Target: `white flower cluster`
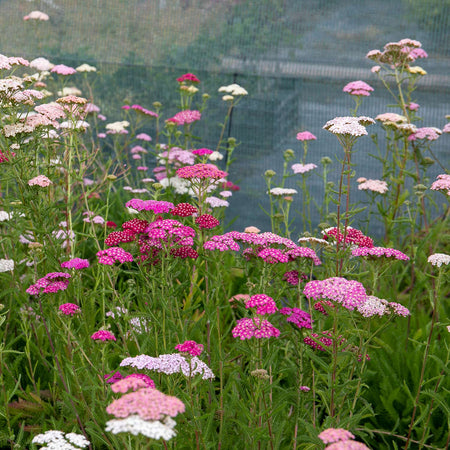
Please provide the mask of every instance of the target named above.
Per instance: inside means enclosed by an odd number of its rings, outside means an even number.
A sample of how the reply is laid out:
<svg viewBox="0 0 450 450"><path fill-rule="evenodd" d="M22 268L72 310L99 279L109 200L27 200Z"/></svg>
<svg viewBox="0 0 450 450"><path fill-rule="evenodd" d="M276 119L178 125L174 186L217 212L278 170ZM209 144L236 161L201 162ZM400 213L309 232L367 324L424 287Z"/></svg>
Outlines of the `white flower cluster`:
<svg viewBox="0 0 450 450"><path fill-rule="evenodd" d="M357 137L362 136L368 134L365 126L375 123L375 122L372 118L364 116L356 117L352 117L346 116L344 117L337 117L327 122L323 127L325 129L329 131L334 134L343 135L351 135Z"/></svg>
<svg viewBox="0 0 450 450"><path fill-rule="evenodd" d="M0 272L14 271L14 260L4 259L0 259Z"/></svg>
<svg viewBox="0 0 450 450"><path fill-rule="evenodd" d="M239 96L243 96L248 95L248 92L238 84L232 84L227 86L223 86L218 89L218 92L227 94L222 97L222 100L226 101L230 101L234 100L234 97Z"/></svg>
<svg viewBox="0 0 450 450"><path fill-rule="evenodd" d="M442 266L442 264L446 265L450 264L450 255L449 255L442 253L436 253L428 257L428 262L432 264L433 266L440 267Z"/></svg>
<svg viewBox="0 0 450 450"><path fill-rule="evenodd" d="M288 188L284 188L276 187L277 188L273 188L268 192L272 195L277 196L287 196L295 194L299 193L298 192L297 190Z"/></svg>
<svg viewBox="0 0 450 450"><path fill-rule="evenodd" d="M123 433L123 432L135 435L141 434L152 439L160 439L169 440L177 434L173 428L177 423L169 417L166 418L163 423L159 421L148 421L141 418L137 415L131 415L124 419L115 419L107 421L105 430L114 434Z"/></svg>
<svg viewBox="0 0 450 450"><path fill-rule="evenodd" d="M119 133L124 131L126 127L127 127L131 124L127 121L119 121L111 123L110 123L106 125L106 129L109 130L114 133Z"/></svg>
<svg viewBox="0 0 450 450"><path fill-rule="evenodd" d="M42 434L37 435L33 438L32 443L41 445L48 444L44 447L40 447L43 449L62 450L78 450L81 448L85 448L89 446L90 442L82 435L74 433L68 433L64 435L64 433L58 430L50 430Z"/></svg>

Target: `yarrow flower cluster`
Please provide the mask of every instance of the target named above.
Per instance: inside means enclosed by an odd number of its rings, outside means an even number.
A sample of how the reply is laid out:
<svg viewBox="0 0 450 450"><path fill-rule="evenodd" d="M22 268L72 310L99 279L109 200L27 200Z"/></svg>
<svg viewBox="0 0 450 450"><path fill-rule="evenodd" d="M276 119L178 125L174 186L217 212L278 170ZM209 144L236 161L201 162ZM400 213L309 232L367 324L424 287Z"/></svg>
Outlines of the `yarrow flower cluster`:
<svg viewBox="0 0 450 450"><path fill-rule="evenodd" d="M436 181L433 182L430 188L432 190L446 191L446 195L450 196L450 174L440 174L439 176L438 174Z"/></svg>
<svg viewBox="0 0 450 450"><path fill-rule="evenodd" d="M201 119L201 114L199 111L195 110L182 110L174 115L172 118L167 119L167 122L175 123L177 125L185 125L190 124Z"/></svg>
<svg viewBox="0 0 450 450"><path fill-rule="evenodd" d="M297 133L296 138L297 140L302 141L306 141L315 140L317 139L316 136L308 131L303 131L305 132L301 132Z"/></svg>
<svg viewBox="0 0 450 450"><path fill-rule="evenodd" d="M132 208L137 211L152 211L156 214L168 213L174 207L173 203L167 201L149 200L145 200L133 198L124 205L128 208Z"/></svg>
<svg viewBox="0 0 450 450"><path fill-rule="evenodd" d="M133 256L128 252L127 252L120 247L111 247L107 249L99 251L96 255L97 255L99 263L107 265L113 265L117 261L121 263L128 262L133 262Z"/></svg>
<svg viewBox="0 0 450 450"><path fill-rule="evenodd" d="M0 273L3 272L13 271L14 269L14 260L6 259L0 259Z"/></svg>
<svg viewBox="0 0 450 450"><path fill-rule="evenodd" d="M361 190L367 190L378 193L383 194L387 192L389 190L386 181L370 179L367 179L362 177L357 179L358 185L358 189Z"/></svg>
<svg viewBox="0 0 450 450"><path fill-rule="evenodd" d="M360 247L352 249L352 256L362 256L378 258L383 257L396 259L400 260L404 260L406 261L410 259L409 257L400 251L392 248L376 247Z"/></svg>
<svg viewBox="0 0 450 450"><path fill-rule="evenodd" d="M253 318L244 318L237 321L237 325L232 329L232 334L234 338L238 337L242 340L249 339L253 337L258 339L263 338L277 337L280 335L280 331L269 322L268 320L259 318L258 316Z"/></svg>
<svg viewBox="0 0 450 450"><path fill-rule="evenodd" d="M31 443L41 445L47 444L44 448L56 450L78 450L81 448L85 448L89 446L90 442L82 435L74 433L64 433L58 430L49 430L44 433L35 435Z"/></svg>
<svg viewBox="0 0 450 450"><path fill-rule="evenodd" d="M256 308L255 313L259 315L266 315L273 314L278 311L275 301L270 297L264 294L257 294L250 297L245 303L245 307L248 309L252 308Z"/></svg>
<svg viewBox="0 0 450 450"><path fill-rule="evenodd" d="M38 295L41 293L53 293L57 292L61 290L66 290L68 286L69 280L72 276L70 274L62 272L52 272L47 274L43 277L37 280L35 284L30 285L30 287L25 291L31 295Z"/></svg>
<svg viewBox="0 0 450 450"><path fill-rule="evenodd" d="M408 141L423 140L432 141L437 140L442 133L442 132L443 131L438 128L434 127L424 127L416 129L413 133L408 136Z"/></svg>
<svg viewBox="0 0 450 450"><path fill-rule="evenodd" d="M371 86L364 82L365 81L357 80L359 81L354 81L349 83L343 88L343 92L349 93L350 95L359 96L370 96L370 92L374 90Z"/></svg>
<svg viewBox="0 0 450 450"><path fill-rule="evenodd" d="M59 311L61 311L61 313L65 315L72 316L81 312L80 308L78 305L71 303L66 303L59 306Z"/></svg>
<svg viewBox="0 0 450 450"><path fill-rule="evenodd" d="M360 247L367 247L369 248L373 247L373 240L369 237L365 236L361 231L351 227L347 227L346 230L345 242L356 245ZM328 228L322 231L325 241L331 238L336 239L340 242L344 242L344 234L335 227L331 227L333 228Z"/></svg>
<svg viewBox="0 0 450 450"><path fill-rule="evenodd" d="M107 341L111 340L116 341L116 339L113 333L109 332L111 331L101 329L101 330L98 331L92 334L91 337L92 340L97 341L95 340Z"/></svg>
<svg viewBox="0 0 450 450"><path fill-rule="evenodd" d="M192 356L201 356L199 355L203 352L204 346L201 344L197 344L195 341L189 340L181 344L175 345L175 349L182 353L187 353Z"/></svg>
<svg viewBox="0 0 450 450"><path fill-rule="evenodd" d="M310 314L298 308L283 307L278 312L286 317L286 321L292 323L301 329L303 328L308 329L312 329L312 320Z"/></svg>
<svg viewBox="0 0 450 450"><path fill-rule="evenodd" d="M442 253L435 253L428 257L428 262L434 266L439 267L443 265L449 265L450 263L450 255Z"/></svg>
<svg viewBox="0 0 450 450"><path fill-rule="evenodd" d="M353 310L366 301L367 294L363 285L359 282L354 280L350 280L340 277L333 277L323 280L313 280L307 283L303 291L307 298L313 298L314 300L323 299L328 299L340 304L347 309Z"/></svg>
<svg viewBox="0 0 450 450"><path fill-rule="evenodd" d="M187 377L193 377L198 374L201 375L203 380L212 379L216 377L208 366L196 356L194 356L188 360L181 354L174 353L172 354L163 354L156 357L151 357L145 354L126 358L120 363L120 367L129 366L142 370L143 369L151 370L169 375L176 373L182 373Z"/></svg>
<svg viewBox="0 0 450 450"><path fill-rule="evenodd" d="M75 258L74 258L67 261L61 263L61 268L66 268L78 270L89 267L89 262L87 259Z"/></svg>
<svg viewBox="0 0 450 450"><path fill-rule="evenodd" d="M316 165L312 163L304 164L298 163L292 165L291 168L295 175L296 174L301 174L306 173L317 168L317 165Z"/></svg>
<svg viewBox="0 0 450 450"><path fill-rule="evenodd" d="M325 129L336 135L349 135L355 137L363 136L368 134L365 127L376 122L372 118L364 116L356 117L351 117L346 116L342 117L337 117L327 122L323 127Z"/></svg>
<svg viewBox="0 0 450 450"><path fill-rule="evenodd" d="M51 180L47 177L44 175L39 175L29 180L28 183L29 186L34 186L47 187L51 184L53 184Z"/></svg>
<svg viewBox="0 0 450 450"><path fill-rule="evenodd" d="M182 167L177 170L177 176L181 178L190 179L206 179L206 178L218 180L224 178L229 174L219 169L215 165L211 164L204 164L200 163L195 165Z"/></svg>
<svg viewBox="0 0 450 450"><path fill-rule="evenodd" d="M276 187L271 189L270 189L269 193L274 196L288 196L293 195L298 193L297 189L287 188Z"/></svg>

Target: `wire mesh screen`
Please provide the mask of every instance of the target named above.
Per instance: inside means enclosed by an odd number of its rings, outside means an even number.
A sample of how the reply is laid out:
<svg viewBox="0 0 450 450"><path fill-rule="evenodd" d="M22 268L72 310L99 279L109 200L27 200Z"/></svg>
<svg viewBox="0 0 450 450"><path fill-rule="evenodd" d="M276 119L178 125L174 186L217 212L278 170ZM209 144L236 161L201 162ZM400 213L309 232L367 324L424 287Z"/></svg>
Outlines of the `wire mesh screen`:
<svg viewBox="0 0 450 450"><path fill-rule="evenodd" d="M235 82L246 88L250 95L240 103L234 112L228 132L240 142L230 176L242 189L231 200L227 218L238 217L232 226L239 229L252 224L268 230L270 221L261 208L267 208L268 200L262 175L268 168L280 173L283 162L283 151L290 148L300 152L301 147L295 137L297 132L309 130L319 138L310 145L309 162L318 164L322 156L334 157L341 151L336 139L321 128L328 119L349 114L354 101L341 90L350 81L363 80L371 84L376 90L363 104L358 113L373 117L385 111L392 101L370 71L371 64L365 57L367 51L406 37L420 41L430 57L421 64L428 72L415 92L424 126L444 127L446 114L450 113L450 74L449 0L376 0L363 3L351 0L92 0L0 0L0 54L31 58L43 56L55 63L78 64L86 62L97 66L102 73L95 85L95 99L109 119L119 120L121 105L127 100L149 107L155 101L160 101L168 111L176 109L175 78L186 71L195 72L201 80L201 91L211 93L211 100L197 132L203 139L202 146L215 148L226 107L217 93L218 86ZM380 169L369 155L375 150L369 137L358 141L356 149L357 177L378 178ZM444 166L448 166L448 145L443 138L432 147ZM22 18L32 10L40 10L49 15L50 21L29 23ZM322 179L312 176L309 180L315 197L323 193ZM437 165L431 169L430 176L443 172Z"/></svg>

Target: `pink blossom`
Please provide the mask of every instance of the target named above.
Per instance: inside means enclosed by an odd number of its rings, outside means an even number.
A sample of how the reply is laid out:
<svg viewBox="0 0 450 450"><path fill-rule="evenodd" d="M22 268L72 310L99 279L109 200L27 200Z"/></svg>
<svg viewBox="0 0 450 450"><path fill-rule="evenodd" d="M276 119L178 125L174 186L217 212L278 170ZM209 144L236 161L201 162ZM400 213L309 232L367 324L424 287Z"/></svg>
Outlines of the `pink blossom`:
<svg viewBox="0 0 450 450"><path fill-rule="evenodd" d="M367 179L363 178L364 181L358 181L358 189L361 190L367 190L378 193L383 194L387 192L389 190L386 181L379 180Z"/></svg>
<svg viewBox="0 0 450 450"><path fill-rule="evenodd" d="M400 251L392 248L376 247L369 248L367 247L359 247L352 250L352 256L362 256L379 258L382 257L408 261L410 258L406 255Z"/></svg>
<svg viewBox="0 0 450 450"><path fill-rule="evenodd" d="M184 344L179 344L175 346L175 349L181 352L182 353L187 353L191 355L192 356L200 356L200 355L203 351L204 346L201 344L197 344L195 341L189 340L182 343Z"/></svg>
<svg viewBox="0 0 450 450"><path fill-rule="evenodd" d="M356 81L354 81L349 83L343 88L343 92L349 93L350 95L363 96L369 96L370 92L374 90L371 86L364 82L360 80Z"/></svg>
<svg viewBox="0 0 450 450"><path fill-rule="evenodd" d="M149 388L148 384L142 379L135 377L126 377L115 382L111 385L111 389L116 393L125 393L129 391L136 391L142 388Z"/></svg>
<svg viewBox="0 0 450 450"><path fill-rule="evenodd" d="M132 208L138 211L152 211L156 214L167 213L171 211L174 207L173 203L165 201L151 200L132 199L124 205L128 208Z"/></svg>
<svg viewBox="0 0 450 450"><path fill-rule="evenodd" d="M43 21L47 21L49 20L49 16L46 14L40 11L32 11L27 15L23 17L24 22L25 21L32 20Z"/></svg>
<svg viewBox="0 0 450 450"><path fill-rule="evenodd" d="M253 318L244 318L237 321L237 325L233 328L232 333L233 337L238 337L242 340L249 339L253 337L258 339L263 338L277 337L280 335L280 331L276 328L268 321L265 319L260 319L258 316Z"/></svg>
<svg viewBox="0 0 450 450"><path fill-rule="evenodd" d="M44 175L39 175L29 180L28 183L29 186L34 186L36 185L42 187L47 187L51 184L53 184L53 183L49 178Z"/></svg>
<svg viewBox="0 0 450 450"><path fill-rule="evenodd" d="M97 256L100 264L113 265L117 261L121 263L128 262L133 262L133 256L129 253L119 247L112 247L98 252L97 251Z"/></svg>
<svg viewBox="0 0 450 450"><path fill-rule="evenodd" d="M303 131L305 132L300 132L296 135L296 139L300 141L304 141L315 140L317 139L315 135L314 135L308 131Z"/></svg>
<svg viewBox="0 0 450 450"><path fill-rule="evenodd" d="M80 312L81 311L79 306L75 304L71 303L66 303L59 306L59 310L65 315L69 315L72 316Z"/></svg>
<svg viewBox="0 0 450 450"><path fill-rule="evenodd" d="M419 104L412 102L411 102L405 106L407 107L406 108L410 110L411 111L417 111L419 108Z"/></svg>
<svg viewBox="0 0 450 450"><path fill-rule="evenodd" d="M25 291L31 295L38 295L41 293L53 293L57 292L61 290L66 290L69 282L70 274L63 272L52 272L47 274L43 277L39 279Z"/></svg>
<svg viewBox="0 0 450 450"><path fill-rule="evenodd" d="M78 270L89 267L89 262L87 259L75 258L74 258L69 260L62 263L61 262L61 267L66 268L74 269Z"/></svg>
<svg viewBox="0 0 450 450"><path fill-rule="evenodd" d="M248 309L252 308L256 308L255 313L259 315L264 315L273 314L278 311L275 301L270 297L264 294L257 294L250 297L245 303L245 307Z"/></svg>
<svg viewBox="0 0 450 450"><path fill-rule="evenodd" d="M177 176L180 178L193 179L191 178L200 179L210 178L213 179L219 179L224 178L229 174L219 169L215 165L211 164L196 164L192 166L181 167L177 171Z"/></svg>
<svg viewBox="0 0 450 450"><path fill-rule="evenodd" d="M312 329L312 320L310 314L298 308L283 307L279 311L282 315L287 316L286 321L295 324L299 328Z"/></svg>
<svg viewBox="0 0 450 450"><path fill-rule="evenodd" d="M73 68L65 65L63 64L59 64L61 65L55 65L51 70L52 73L56 73L60 75L71 75L76 73L76 69Z"/></svg>
<svg viewBox="0 0 450 450"><path fill-rule="evenodd" d="M194 74L190 73L187 73L177 78L177 82L182 83L188 81L194 83L199 83L200 81Z"/></svg>
<svg viewBox="0 0 450 450"><path fill-rule="evenodd" d="M447 195L449 195L450 197L450 174L440 174L439 176L438 174L436 181L433 182L430 188L431 190L447 191Z"/></svg>
<svg viewBox="0 0 450 450"><path fill-rule="evenodd" d="M145 133L140 133L136 135L136 139L137 139L149 142L150 141L152 140L151 136Z"/></svg>
<svg viewBox="0 0 450 450"><path fill-rule="evenodd" d="M135 414L139 415L142 419L154 421L163 419L167 416L174 417L178 414L185 411L185 406L178 398L164 394L156 389L152 388L143 388L136 391L124 395L107 406L106 411L118 418L124 418Z"/></svg>
<svg viewBox="0 0 450 450"><path fill-rule="evenodd" d="M410 141L414 141L418 139L425 139L429 141L433 141L438 139L440 134L442 134L442 130L439 129L434 127L421 127L423 128L419 128L413 133L408 136L408 140Z"/></svg>
<svg viewBox="0 0 450 450"><path fill-rule="evenodd" d="M264 248L259 252L257 256L262 259L267 263L273 264L278 263L285 263L289 261L289 258L282 250L273 248Z"/></svg>
<svg viewBox="0 0 450 450"><path fill-rule="evenodd" d="M323 280L313 280L307 283L303 291L307 298L313 298L314 300L323 299L329 299L341 304L345 309L353 310L366 301L367 295L364 286L360 282L353 280L347 280L341 277L333 277Z"/></svg>
<svg viewBox="0 0 450 450"><path fill-rule="evenodd" d="M101 329L102 330L100 330L96 332L91 335L91 339L95 340L99 340L104 341L111 340L116 341L116 339L114 335L110 331Z"/></svg>
<svg viewBox="0 0 450 450"><path fill-rule="evenodd" d="M182 110L176 114L171 118L167 119L168 122L172 122L176 124L177 125L183 125L190 124L201 119L201 114L199 111L193 110Z"/></svg>
<svg viewBox="0 0 450 450"><path fill-rule="evenodd" d="M333 428L328 428L320 433L318 436L322 441L323 443L327 444L350 439L354 439L355 436L347 430L340 428L337 429Z"/></svg>
<svg viewBox="0 0 450 450"><path fill-rule="evenodd" d="M293 164L291 168L293 170L294 174L301 174L306 173L317 168L317 165L311 163L307 164L303 164L297 163L298 164Z"/></svg>

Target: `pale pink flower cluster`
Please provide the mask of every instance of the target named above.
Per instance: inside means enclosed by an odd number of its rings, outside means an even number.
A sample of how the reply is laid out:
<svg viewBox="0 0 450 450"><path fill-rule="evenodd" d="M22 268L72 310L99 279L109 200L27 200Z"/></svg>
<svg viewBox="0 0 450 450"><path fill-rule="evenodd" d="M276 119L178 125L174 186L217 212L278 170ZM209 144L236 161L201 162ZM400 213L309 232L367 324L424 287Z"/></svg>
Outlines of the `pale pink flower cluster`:
<svg viewBox="0 0 450 450"><path fill-rule="evenodd" d="M13 65L19 65L28 66L30 65L29 61L25 60L24 58L18 57L8 57L4 55L0 54L0 70L10 70Z"/></svg>
<svg viewBox="0 0 450 450"><path fill-rule="evenodd" d="M179 163L189 165L193 165L195 161L195 154L188 150L184 150L177 147L173 147L159 154L158 155L158 162L164 164L164 166L167 161L170 164L175 164L175 167Z"/></svg>
<svg viewBox="0 0 450 450"><path fill-rule="evenodd" d="M364 116L356 117L351 117L345 116L343 117L337 117L327 122L323 127L325 129L329 131L334 134L341 135L348 135L356 137L367 135L367 131L365 127L376 122L372 119Z"/></svg>
<svg viewBox="0 0 450 450"><path fill-rule="evenodd" d="M298 164L293 164L291 168L293 170L294 174L301 174L306 173L317 168L317 165L310 163L306 164L296 163Z"/></svg>
<svg viewBox="0 0 450 450"><path fill-rule="evenodd" d="M410 258L406 255L400 251L392 248L376 247L369 248L367 247L360 247L352 249L352 255L354 256L373 257L378 258L382 257L408 261Z"/></svg>
<svg viewBox="0 0 450 450"><path fill-rule="evenodd" d="M43 277L39 279L25 291L31 295L38 295L41 293L54 293L61 290L66 290L68 286L69 280L72 276L70 274L62 272L52 272L47 274Z"/></svg>
<svg viewBox="0 0 450 450"><path fill-rule="evenodd" d="M111 387L112 391L116 393L125 393L129 391L137 391L138 389L150 387L146 381L138 377L127 377L117 381L112 384Z"/></svg>
<svg viewBox="0 0 450 450"><path fill-rule="evenodd" d="M318 436L322 441L322 442L326 444L335 442L340 441L344 441L349 439L353 439L356 437L352 433L347 430L340 428L337 429L333 428L328 428L320 433Z"/></svg>
<svg viewBox="0 0 450 450"><path fill-rule="evenodd" d="M47 21L49 20L49 16L47 14L36 10L29 13L29 14L24 16L23 19L25 21L32 20L43 21Z"/></svg>
<svg viewBox="0 0 450 450"><path fill-rule="evenodd" d="M329 299L341 304L345 309L353 310L357 307L365 302L367 295L364 286L359 282L354 280L350 280L340 277L333 277L323 280L313 280L307 283L306 284L303 291L307 298L313 298L314 300L323 299Z"/></svg>
<svg viewBox="0 0 450 450"><path fill-rule="evenodd" d="M324 448L326 449L324 450L369 450L371 449L364 444L364 443L356 441L349 439L350 440L341 441L333 443Z"/></svg>
<svg viewBox="0 0 450 450"><path fill-rule="evenodd" d="M262 259L267 263L271 264L282 263L286 263L289 261L289 257L285 254L283 250L274 248L266 247L268 248L264 248L257 253L257 256Z"/></svg>
<svg viewBox="0 0 450 450"><path fill-rule="evenodd" d="M377 315L381 317L381 316L386 315L391 313L388 307L388 302L375 296L369 295L366 299L364 303L360 304L357 308L358 312L364 317L369 318Z"/></svg>
<svg viewBox="0 0 450 450"><path fill-rule="evenodd" d="M434 190L438 190L447 191L447 195L449 195L450 197L450 174L440 174L439 176L438 174L436 181L433 182L430 188L430 189Z"/></svg>
<svg viewBox="0 0 450 450"><path fill-rule="evenodd" d="M274 196L288 196L293 195L298 193L297 189L287 188L276 187L271 189L270 189L269 193Z"/></svg>
<svg viewBox="0 0 450 450"><path fill-rule="evenodd" d="M124 205L128 208L132 208L137 211L152 211L156 214L168 213L174 207L173 203L165 201L151 200L144 200L135 198L129 201Z"/></svg>
<svg viewBox="0 0 450 450"><path fill-rule="evenodd" d="M241 250L239 244L234 241L231 237L224 235L216 235L211 237L203 244L203 248L209 250L214 250L225 251L230 250L237 251Z"/></svg>
<svg viewBox="0 0 450 450"><path fill-rule="evenodd" d="M76 69L73 68L65 65L63 64L58 64L60 65L55 65L51 70L52 73L54 73L65 76L74 74L76 73Z"/></svg>
<svg viewBox="0 0 450 450"><path fill-rule="evenodd" d="M229 174L219 169L215 165L211 164L203 164L201 163L190 166L182 167L177 170L177 176L181 178L192 179L203 179L207 178L214 179L220 179L224 178Z"/></svg>
<svg viewBox="0 0 450 450"><path fill-rule="evenodd" d="M442 253L435 253L428 257L428 262L434 266L439 267L440 267L444 264L445 265L449 265L450 263L450 255Z"/></svg>
<svg viewBox="0 0 450 450"><path fill-rule="evenodd" d="M166 395L154 388L143 388L136 391L124 395L107 406L106 411L118 418L124 418L136 414L142 419L147 420L161 420L168 416L173 417L185 411L185 406L179 399L173 396Z"/></svg>
<svg viewBox="0 0 450 450"><path fill-rule="evenodd" d="M360 184L358 184L358 189L361 190L368 190L374 192L376 192L382 194L386 193L389 189L386 181L380 180L368 179L364 178L360 178L356 181Z"/></svg>
<svg viewBox="0 0 450 450"><path fill-rule="evenodd" d="M44 175L39 175L29 180L28 183L29 186L34 186L47 187L51 184L53 184L53 183L49 178Z"/></svg>
<svg viewBox="0 0 450 450"><path fill-rule="evenodd" d="M226 200L219 198L215 196L210 196L205 199L205 202L209 204L211 208L227 207L229 206L229 202Z"/></svg>
<svg viewBox="0 0 450 450"><path fill-rule="evenodd" d="M349 83L343 88L343 92L349 93L350 95L361 96L370 96L370 92L374 90L371 86L364 82L365 81L357 80L359 81L354 81Z"/></svg>
<svg viewBox="0 0 450 450"><path fill-rule="evenodd" d="M144 354L133 357L125 358L120 364L121 367L126 366L134 367L141 370L144 369L151 370L169 375L176 373L182 373L187 377L193 377L197 374L201 376L203 380L214 379L215 376L209 367L201 360L196 356L194 356L188 360L181 354L174 353L172 354L163 354L156 357L151 357Z"/></svg>
<svg viewBox="0 0 450 450"><path fill-rule="evenodd" d="M415 132L408 136L408 140L410 141L414 141L420 139L431 141L437 140L442 133L442 132L443 131L438 128L434 127L424 127L420 128L418 128Z"/></svg>
<svg viewBox="0 0 450 450"><path fill-rule="evenodd" d="M303 131L305 132L300 132L296 135L296 139L300 141L306 141L315 140L317 139L315 135L314 135L308 131Z"/></svg>
<svg viewBox="0 0 450 450"><path fill-rule="evenodd" d="M317 256L314 250L310 248L306 247L299 246L286 251L286 255L288 256L289 260L290 261L294 261L300 258L309 258L313 261L314 265L320 265L321 263L320 259Z"/></svg>
<svg viewBox="0 0 450 450"><path fill-rule="evenodd" d="M280 331L271 324L268 320L259 318L258 316L253 318L244 318L237 321L237 325L232 329L232 334L234 338L238 337L242 340L249 339L253 337L258 339L263 338L277 337L280 335Z"/></svg>

